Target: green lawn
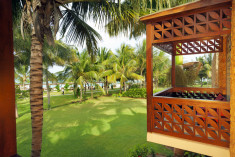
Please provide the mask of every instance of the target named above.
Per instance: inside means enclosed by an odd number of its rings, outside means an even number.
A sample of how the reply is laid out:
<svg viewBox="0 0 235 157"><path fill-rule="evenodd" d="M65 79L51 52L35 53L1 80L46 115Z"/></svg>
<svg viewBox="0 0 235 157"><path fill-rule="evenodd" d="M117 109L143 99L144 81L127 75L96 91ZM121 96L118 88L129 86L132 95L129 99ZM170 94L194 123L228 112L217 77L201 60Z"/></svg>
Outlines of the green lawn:
<svg viewBox="0 0 235 157"><path fill-rule="evenodd" d="M121 98L111 97L100 97L96 99L86 101L82 103L75 103L69 104L69 103L78 101L71 95L67 95L63 96L56 96L52 97L52 110L46 110L44 113L43 140L42 149L42 157L55 157L53 156L72 157L126 157L130 149L139 144L146 144L149 146L154 148L157 153L168 155L172 155L171 151L165 147L160 145L146 142L146 100L144 99ZM31 125L28 99L26 99L19 104L18 105L20 116L17 120L17 133L18 151L19 155L26 157L30 156L31 146Z"/></svg>

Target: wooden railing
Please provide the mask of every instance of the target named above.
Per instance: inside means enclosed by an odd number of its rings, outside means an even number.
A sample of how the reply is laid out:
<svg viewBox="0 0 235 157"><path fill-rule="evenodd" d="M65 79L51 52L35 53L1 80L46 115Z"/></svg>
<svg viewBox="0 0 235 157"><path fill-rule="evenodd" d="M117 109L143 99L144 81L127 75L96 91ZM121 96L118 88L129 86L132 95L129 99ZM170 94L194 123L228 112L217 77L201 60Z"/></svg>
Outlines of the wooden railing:
<svg viewBox="0 0 235 157"><path fill-rule="evenodd" d="M151 128L152 132L155 132L178 137L212 144L227 147L229 147L230 129L230 106L229 102L224 101L208 100L181 98L177 98L161 96L154 96L152 101L151 112L151 118L152 116L151 124ZM172 89L173 91L176 89Z"/></svg>

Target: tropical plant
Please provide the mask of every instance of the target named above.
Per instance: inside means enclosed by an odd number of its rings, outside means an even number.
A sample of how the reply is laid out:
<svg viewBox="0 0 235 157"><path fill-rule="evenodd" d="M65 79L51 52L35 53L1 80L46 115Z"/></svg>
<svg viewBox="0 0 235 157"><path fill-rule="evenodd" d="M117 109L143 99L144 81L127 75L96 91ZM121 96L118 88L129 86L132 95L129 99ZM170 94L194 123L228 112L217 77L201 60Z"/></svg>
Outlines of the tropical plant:
<svg viewBox="0 0 235 157"><path fill-rule="evenodd" d="M106 95L108 95L108 85L109 87L108 77L113 74L112 67L113 63L115 63L117 59L115 55L114 55L112 51L105 48L101 48L97 53L97 60L96 65L98 68L99 74L99 78L102 78L104 81L104 88L106 92Z"/></svg>
<svg viewBox="0 0 235 157"><path fill-rule="evenodd" d="M49 81L57 81L55 74L54 74L49 71L49 67L51 67L55 65L63 66L66 62L71 62L76 61L76 49L70 46L68 46L62 42L60 41L55 41L55 46L53 47L49 45L47 44L49 43L45 43L43 49L44 53L43 54L43 73L44 79L46 83L47 92L48 108L49 110L50 108L50 92Z"/></svg>
<svg viewBox="0 0 235 157"><path fill-rule="evenodd" d="M135 148L130 150L129 157L147 157L151 152L151 150L145 145L137 145Z"/></svg>
<svg viewBox="0 0 235 157"><path fill-rule="evenodd" d="M153 75L155 83L155 88L158 88L159 82L162 85L166 83L167 81L167 77L169 70L170 72L170 67L171 63L170 62L170 58L162 51L154 51L153 54Z"/></svg>
<svg viewBox="0 0 235 157"><path fill-rule="evenodd" d="M211 53L197 58L195 59L198 61L202 64L202 68L200 70L198 75L200 79L201 84L201 88L203 85L203 80L206 79L207 79L207 86L208 84L209 79L211 79L212 73L212 62L213 58Z"/></svg>
<svg viewBox="0 0 235 157"><path fill-rule="evenodd" d="M126 81L130 80L128 79L143 80L143 77L140 75L135 73L137 69L136 65L136 61L134 58L134 49L128 45L122 44L120 48L117 51L117 62L113 64L112 76L111 74L108 78L109 83L110 82L116 82L117 79L120 80L120 94L122 91L122 87L124 87L124 91L126 91Z"/></svg>
<svg viewBox="0 0 235 157"><path fill-rule="evenodd" d="M136 46L137 48L135 52L135 55L137 63L138 68L137 71L139 71L140 75L144 77L146 72L146 40L144 40Z"/></svg>
<svg viewBox="0 0 235 157"><path fill-rule="evenodd" d="M59 29L64 37L64 34L68 42L73 41L78 44L86 43L89 53L95 52L97 42L96 40L101 38L99 34L83 20L90 17L93 16L96 21L100 21L114 19L114 17L118 16L116 19L124 18L126 16L131 16L128 11L122 13L120 12L124 9L113 1L97 1L99 2L89 0L85 1L73 0L48 0L50 1L37 0L29 1L31 0L27 0L23 3L18 2L13 4L20 5L25 5L17 8L23 9L22 13L21 24L24 28L29 28L31 32L31 43L30 80L31 85L30 87L31 93L31 105L32 113L31 111L32 119L32 156L40 156L42 139L43 100L43 89L42 87L43 83L42 79L43 75L42 66L43 46L46 38L49 45L54 45L54 39L56 35ZM67 4L73 2L70 6Z"/></svg>

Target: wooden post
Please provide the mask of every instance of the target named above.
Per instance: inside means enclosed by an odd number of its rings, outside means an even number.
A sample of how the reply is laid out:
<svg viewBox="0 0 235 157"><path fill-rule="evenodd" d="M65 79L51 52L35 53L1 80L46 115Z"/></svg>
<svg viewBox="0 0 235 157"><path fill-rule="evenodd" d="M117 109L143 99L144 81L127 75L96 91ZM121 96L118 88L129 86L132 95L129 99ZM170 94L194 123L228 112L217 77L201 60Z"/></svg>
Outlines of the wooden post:
<svg viewBox="0 0 235 157"><path fill-rule="evenodd" d="M147 91L147 131L150 132L151 132L151 126L152 122L151 117L152 97L153 97L153 71L152 54L152 40L153 36L152 31L152 27L151 23L148 23L146 26L146 60L146 67L147 75L146 73Z"/></svg>
<svg viewBox="0 0 235 157"><path fill-rule="evenodd" d="M226 71L227 67L225 66L227 66L226 62L227 42L227 35L224 35L223 38L223 52L220 52L219 55L219 73L218 71L219 77L219 88L224 92L222 93L226 95Z"/></svg>
<svg viewBox="0 0 235 157"><path fill-rule="evenodd" d="M0 157L8 157L12 156L16 154L16 128L15 105L15 95L14 74L14 64L13 47L13 43L12 20L12 9L11 2L13 1L8 1L2 0L0 3Z"/></svg>
<svg viewBox="0 0 235 157"><path fill-rule="evenodd" d="M235 0L233 0L232 3L232 20L231 25L232 23L231 34L231 59L230 76L230 105L231 109L230 112L231 116L230 121L231 121L230 128L230 155L231 157L235 157Z"/></svg>
<svg viewBox="0 0 235 157"><path fill-rule="evenodd" d="M172 81L172 86L173 88L176 87L175 81L176 83L175 76L175 52L173 48L172 57L172 75L171 73L172 79L171 77Z"/></svg>

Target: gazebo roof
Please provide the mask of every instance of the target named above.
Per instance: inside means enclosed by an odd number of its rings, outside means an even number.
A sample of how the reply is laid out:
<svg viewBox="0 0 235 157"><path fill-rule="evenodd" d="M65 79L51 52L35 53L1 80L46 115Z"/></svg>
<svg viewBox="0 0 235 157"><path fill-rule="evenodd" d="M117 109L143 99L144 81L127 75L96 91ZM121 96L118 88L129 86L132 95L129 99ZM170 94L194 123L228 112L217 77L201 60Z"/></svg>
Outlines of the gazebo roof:
<svg viewBox="0 0 235 157"><path fill-rule="evenodd" d="M196 0L198 1L188 3L175 7L159 11L152 14L147 15L140 18L140 21L145 22L146 22L157 19L158 20L164 20L164 18L169 17L173 15L176 15L188 12L190 12L198 10L205 10L209 7L220 6L221 4L226 5L231 5L231 1L233 0Z"/></svg>

